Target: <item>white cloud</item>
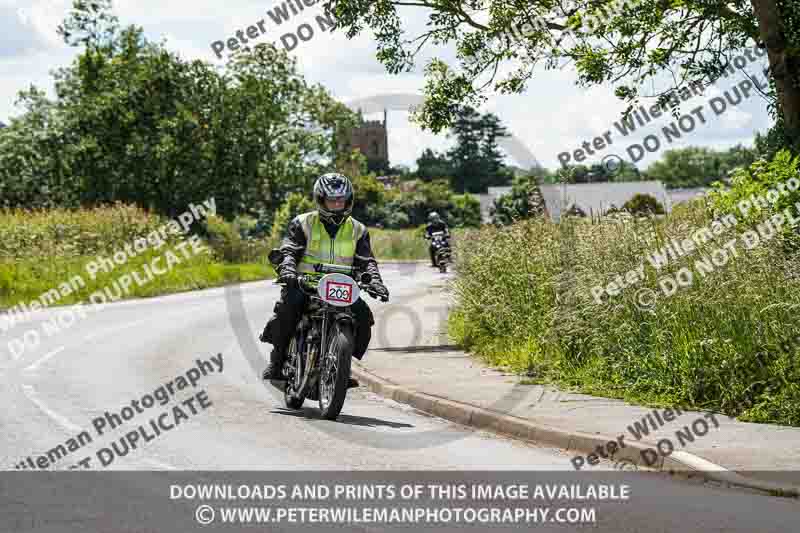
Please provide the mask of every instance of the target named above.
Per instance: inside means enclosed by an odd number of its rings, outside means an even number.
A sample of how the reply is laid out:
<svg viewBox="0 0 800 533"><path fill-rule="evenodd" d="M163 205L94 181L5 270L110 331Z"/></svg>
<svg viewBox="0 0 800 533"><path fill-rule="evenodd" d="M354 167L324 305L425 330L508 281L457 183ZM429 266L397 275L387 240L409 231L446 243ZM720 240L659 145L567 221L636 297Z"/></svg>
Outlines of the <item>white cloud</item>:
<svg viewBox="0 0 800 533"><path fill-rule="evenodd" d="M299 67L310 82L323 84L342 102L379 94L419 93L425 85L421 69L432 56L453 64L453 49L429 49L420 58L413 72L395 76L388 74L375 57L376 47L369 31L351 40L338 33L320 32L315 17L323 12L319 6L308 8L288 22L275 27L266 12L283 3L275 0L182 0L116 0L114 6L121 23L141 25L149 39L158 41L166 36L169 46L186 59L200 59L219 65L210 46L213 41L225 40L263 19L268 22L269 31L255 42L272 42L301 23L310 23L317 33L310 41L301 43L292 53L298 60ZM570 67L562 70L538 70L523 95L493 95L482 110L494 112L543 164L555 169L558 165L557 155L564 150L572 150L610 129L614 135L614 144L585 163L597 162L613 151L623 155L628 144L642 139L620 137L613 126L624 106L614 95L610 85L587 90L575 85L575 72ZM0 0L0 121L16 113L12 106L17 91L34 83L45 88L53 87L48 71L68 64L78 51L63 45L54 30L65 16L72 0ZM680 141L690 144L723 147L750 138L754 129L764 130L769 124L765 101L752 96L740 106L719 117L714 117ZM454 142L443 135L432 135L409 123L404 112L394 110L388 114L391 163L412 165L424 148L444 149ZM424 29L426 18L422 11L409 8L411 35ZM720 94L731 84L726 82L697 100L704 100ZM642 169L652 159L659 158L657 153L648 155L639 165ZM660 131L661 123L653 123L645 133ZM23 21L18 10L23 7L27 18Z"/></svg>
<svg viewBox="0 0 800 533"><path fill-rule="evenodd" d="M55 31L59 21L58 16L61 0L34 0L24 2L20 1L6 2L0 5L0 61L17 57L32 55L40 51L59 47L64 45Z"/></svg>

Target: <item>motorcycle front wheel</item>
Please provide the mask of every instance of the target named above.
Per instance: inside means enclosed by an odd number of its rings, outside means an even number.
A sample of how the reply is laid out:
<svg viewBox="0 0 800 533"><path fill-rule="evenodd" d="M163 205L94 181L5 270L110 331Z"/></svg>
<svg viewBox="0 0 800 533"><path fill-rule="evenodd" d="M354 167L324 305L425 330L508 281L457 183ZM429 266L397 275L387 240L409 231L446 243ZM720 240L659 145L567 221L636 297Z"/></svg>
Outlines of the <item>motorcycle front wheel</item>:
<svg viewBox="0 0 800 533"><path fill-rule="evenodd" d="M319 378L319 404L322 418L329 420L335 420L339 415L344 404L350 376L351 364L351 359L354 347L354 338L351 326L345 323L336 322L332 325L329 348L326 352L322 362Z"/></svg>
<svg viewBox="0 0 800 533"><path fill-rule="evenodd" d="M305 395L298 395L297 390L302 382L302 365L301 360L302 354L298 353L297 347L296 336L292 338L288 351L288 360L285 367L287 379L284 391L284 398L286 406L291 409L296 410L301 408L305 400Z"/></svg>

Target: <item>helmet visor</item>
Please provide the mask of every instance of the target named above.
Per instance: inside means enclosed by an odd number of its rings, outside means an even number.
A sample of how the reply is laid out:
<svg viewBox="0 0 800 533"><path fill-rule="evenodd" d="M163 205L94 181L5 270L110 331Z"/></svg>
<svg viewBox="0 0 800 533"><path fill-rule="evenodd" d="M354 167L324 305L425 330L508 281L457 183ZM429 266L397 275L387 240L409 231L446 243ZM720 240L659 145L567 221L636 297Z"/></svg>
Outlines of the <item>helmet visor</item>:
<svg viewBox="0 0 800 533"><path fill-rule="evenodd" d="M331 212L338 213L342 212L346 209L347 205L347 200L346 196L342 195L343 196L330 196L324 199L324 205L326 209Z"/></svg>

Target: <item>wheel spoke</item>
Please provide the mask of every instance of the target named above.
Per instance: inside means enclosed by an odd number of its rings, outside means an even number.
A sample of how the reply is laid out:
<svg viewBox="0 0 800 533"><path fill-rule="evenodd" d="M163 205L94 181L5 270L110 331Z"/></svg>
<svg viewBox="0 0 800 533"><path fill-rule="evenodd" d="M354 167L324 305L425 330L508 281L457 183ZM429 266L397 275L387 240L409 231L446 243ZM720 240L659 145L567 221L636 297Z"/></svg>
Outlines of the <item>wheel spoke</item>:
<svg viewBox="0 0 800 533"><path fill-rule="evenodd" d="M323 408L327 408L331 401L335 390L335 384L338 367L336 357L338 344L338 340L335 336L331 342L329 348L326 353L322 366L320 374L321 389L320 394L320 398Z"/></svg>

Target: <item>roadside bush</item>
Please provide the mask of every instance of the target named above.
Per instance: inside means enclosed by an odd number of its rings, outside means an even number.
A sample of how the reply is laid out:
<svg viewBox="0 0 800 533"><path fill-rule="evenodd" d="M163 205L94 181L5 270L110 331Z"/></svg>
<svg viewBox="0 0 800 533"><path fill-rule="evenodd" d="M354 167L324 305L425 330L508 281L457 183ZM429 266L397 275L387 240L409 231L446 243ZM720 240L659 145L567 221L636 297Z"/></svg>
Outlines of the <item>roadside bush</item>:
<svg viewBox="0 0 800 533"><path fill-rule="evenodd" d="M370 175L353 177L353 184L355 191L355 199L353 211L353 216L358 220L368 225L375 225L379 223L386 225L385 220L388 214L383 208L386 203L386 192L383 185Z"/></svg>
<svg viewBox="0 0 800 533"><path fill-rule="evenodd" d="M242 224L248 225L247 221L240 220L234 223L228 222L217 216L213 215L205 218L204 225L208 242L217 260L230 263L244 263L259 262L259 258L267 253L268 243L260 240L242 236Z"/></svg>
<svg viewBox="0 0 800 533"><path fill-rule="evenodd" d="M306 195L299 193L290 193L287 197L280 209L275 213L271 236L274 242L283 238L290 222L297 216L306 212L314 210L316 207L311 199Z"/></svg>
<svg viewBox="0 0 800 533"><path fill-rule="evenodd" d="M508 225L518 221L543 215L545 211L544 201L535 176L519 176L514 179L511 194L498 198L490 209L490 213L494 224L499 225Z"/></svg>
<svg viewBox="0 0 800 533"><path fill-rule="evenodd" d="M784 185L792 178L799 179L798 165L800 161L800 155L793 158L789 150L782 150L770 161L759 159L748 168L739 168L734 171L730 180L730 187L719 182L712 184L712 190L707 193L710 211L712 216L720 216L727 213L733 214L739 218L743 218L738 206L739 202L754 196L765 197L768 191ZM779 211L792 206L800 200L800 189L793 191L786 190L787 194L780 197L774 205L774 210ZM752 223L763 219L763 211L755 204L744 219L745 223Z"/></svg>
<svg viewBox="0 0 800 533"><path fill-rule="evenodd" d="M432 211L436 211L444 215L448 210L452 193L447 183L441 180L429 182L416 181L414 192L396 192L393 196L387 209L394 211L402 211L408 217L408 226L415 227L427 223L428 214Z"/></svg>
<svg viewBox="0 0 800 533"><path fill-rule="evenodd" d="M0 210L0 259L14 259L37 258L52 260L63 258L112 253L123 245L160 228L168 220L136 206L117 203L111 206L88 209L46 209L26 210L20 209Z"/></svg>
<svg viewBox="0 0 800 533"><path fill-rule="evenodd" d="M242 239L246 239L252 236L257 230L259 223L256 218L246 215L240 215L235 217L232 223L233 228L237 231Z"/></svg>
<svg viewBox="0 0 800 533"><path fill-rule="evenodd" d="M386 190L376 179L370 176L354 178L354 186L356 190L356 201L353 212L354 217L367 225L391 229L404 229L418 226L427 223L428 214L432 211L438 211L452 227L478 226L481 222L480 203L473 195L457 195L452 193L447 182L443 180L425 182L418 180L408 181L406 186L409 190L402 191L395 189Z"/></svg>
<svg viewBox="0 0 800 533"><path fill-rule="evenodd" d="M384 227L388 229L397 229L408 228L410 224L410 220L408 215L405 212L398 209L392 209L391 203L387 208L380 210L381 214L379 220L383 220Z"/></svg>
<svg viewBox="0 0 800 533"><path fill-rule="evenodd" d="M625 210L634 215L643 216L658 214L664 214L665 212L663 205L654 197L652 195L639 193L635 195L623 204L622 209Z"/></svg>
<svg viewBox="0 0 800 533"><path fill-rule="evenodd" d="M770 161L760 159L745 169L738 169L732 173L729 187L716 182L708 194L708 208L711 216L717 217L730 213L738 219L742 227L753 229L772 213L779 213L789 209L795 212L800 204L800 187L792 191L787 185L791 179L800 180L798 169L800 155L793 157L788 150L782 150ZM792 228L787 225L781 230L783 243L786 249L796 251L800 250L800 228ZM774 202L769 201L768 193L770 190L783 191ZM744 215L738 206L744 200L752 205ZM752 201L753 197L765 199L766 206L761 206L758 201Z"/></svg>
<svg viewBox="0 0 800 533"><path fill-rule="evenodd" d="M581 218L588 217L584 210L580 208L577 204L571 204L569 208L565 210L564 215L566 217L577 217Z"/></svg>
<svg viewBox="0 0 800 533"><path fill-rule="evenodd" d="M479 227L482 221L481 215L480 202L476 197L469 194L452 195L450 199L450 204L447 213L447 219L449 224L453 227Z"/></svg>

